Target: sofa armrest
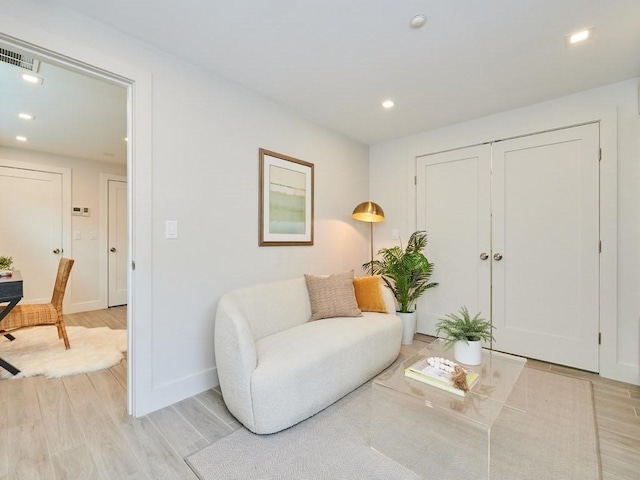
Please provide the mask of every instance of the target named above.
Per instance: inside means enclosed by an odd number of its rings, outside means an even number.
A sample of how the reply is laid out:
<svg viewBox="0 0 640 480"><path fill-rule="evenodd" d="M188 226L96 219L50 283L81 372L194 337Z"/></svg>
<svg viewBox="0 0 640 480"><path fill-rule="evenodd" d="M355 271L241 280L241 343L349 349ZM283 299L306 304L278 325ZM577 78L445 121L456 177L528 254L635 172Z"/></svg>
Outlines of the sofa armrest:
<svg viewBox="0 0 640 480"><path fill-rule="evenodd" d="M251 426L254 422L251 392L251 377L257 366L257 356L254 339L249 326L232 295L223 295L218 304L215 322L215 334L214 343L217 372L225 403L230 412L243 423Z"/></svg>

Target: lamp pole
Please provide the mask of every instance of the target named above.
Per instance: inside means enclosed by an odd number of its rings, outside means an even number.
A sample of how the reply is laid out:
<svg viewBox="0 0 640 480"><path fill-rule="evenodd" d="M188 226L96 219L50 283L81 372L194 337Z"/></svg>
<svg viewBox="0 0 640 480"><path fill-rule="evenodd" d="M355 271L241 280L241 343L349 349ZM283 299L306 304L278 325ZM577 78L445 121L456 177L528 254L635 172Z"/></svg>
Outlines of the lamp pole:
<svg viewBox="0 0 640 480"><path fill-rule="evenodd" d="M371 271L371 275L373 275L373 260L374 256L373 247L373 222L369 222L370 228L370 249L371 261L370 265Z"/></svg>

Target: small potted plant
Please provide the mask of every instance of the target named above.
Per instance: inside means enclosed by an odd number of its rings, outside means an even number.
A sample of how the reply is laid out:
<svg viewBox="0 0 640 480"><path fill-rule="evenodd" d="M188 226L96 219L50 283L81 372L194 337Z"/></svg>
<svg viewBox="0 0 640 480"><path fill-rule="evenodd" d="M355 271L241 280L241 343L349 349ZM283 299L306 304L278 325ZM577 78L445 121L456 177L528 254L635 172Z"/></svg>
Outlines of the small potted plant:
<svg viewBox="0 0 640 480"><path fill-rule="evenodd" d="M13 268L13 258L10 256L0 256L0 276L10 276L12 272Z"/></svg>
<svg viewBox="0 0 640 480"><path fill-rule="evenodd" d="M443 318L439 320L436 326L436 334L444 339L443 346L447 348L454 347L454 357L458 362L469 365L479 365L481 362L481 342L495 340L492 333L492 329L495 328L489 321L480 317L480 312L471 318L466 306L463 306L460 311L460 315L454 314L448 314Z"/></svg>
<svg viewBox="0 0 640 480"><path fill-rule="evenodd" d="M381 260L365 263L362 269L373 275L381 275L383 280L393 293L398 305L398 314L403 320L403 345L412 343L416 327L416 321L415 304L419 297L428 289L435 287L438 283L429 281L434 267L423 254L427 244L427 234L423 231L416 231L410 236L405 250L400 246L396 246L379 250L378 254L382 256Z"/></svg>

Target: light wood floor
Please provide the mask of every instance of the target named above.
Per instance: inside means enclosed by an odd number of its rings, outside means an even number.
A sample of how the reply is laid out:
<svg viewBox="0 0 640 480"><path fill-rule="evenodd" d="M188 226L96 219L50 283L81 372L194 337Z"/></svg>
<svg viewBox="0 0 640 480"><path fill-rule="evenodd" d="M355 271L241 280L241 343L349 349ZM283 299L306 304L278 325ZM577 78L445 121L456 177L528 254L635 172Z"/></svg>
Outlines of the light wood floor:
<svg viewBox="0 0 640 480"><path fill-rule="evenodd" d="M184 457L229 434L239 426L226 409L218 389L210 390L138 419L130 418L126 413L126 359L118 365L105 371L53 379L39 377L0 381L0 480L57 479L196 479L184 462ZM593 383L599 439L604 480L631 480L640 478L640 387L604 379L589 373L531 360L528 367L589 379ZM95 327L126 328L126 306L65 316L67 324ZM412 346L403 346L403 353L409 354L433 339L419 334Z"/></svg>

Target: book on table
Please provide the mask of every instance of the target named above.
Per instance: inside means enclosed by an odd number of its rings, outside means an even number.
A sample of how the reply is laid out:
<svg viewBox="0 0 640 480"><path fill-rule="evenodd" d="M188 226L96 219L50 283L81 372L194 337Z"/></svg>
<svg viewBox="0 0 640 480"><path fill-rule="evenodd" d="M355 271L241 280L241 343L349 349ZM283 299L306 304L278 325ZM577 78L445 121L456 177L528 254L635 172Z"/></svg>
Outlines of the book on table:
<svg viewBox="0 0 640 480"><path fill-rule="evenodd" d="M452 373L447 372L428 363L428 358L423 358L405 369L405 376L423 383L431 385L450 392L460 396L465 396L466 392L454 386L452 378ZM472 370L464 368L467 374L466 380L469 391L476 384L479 379L479 375Z"/></svg>

